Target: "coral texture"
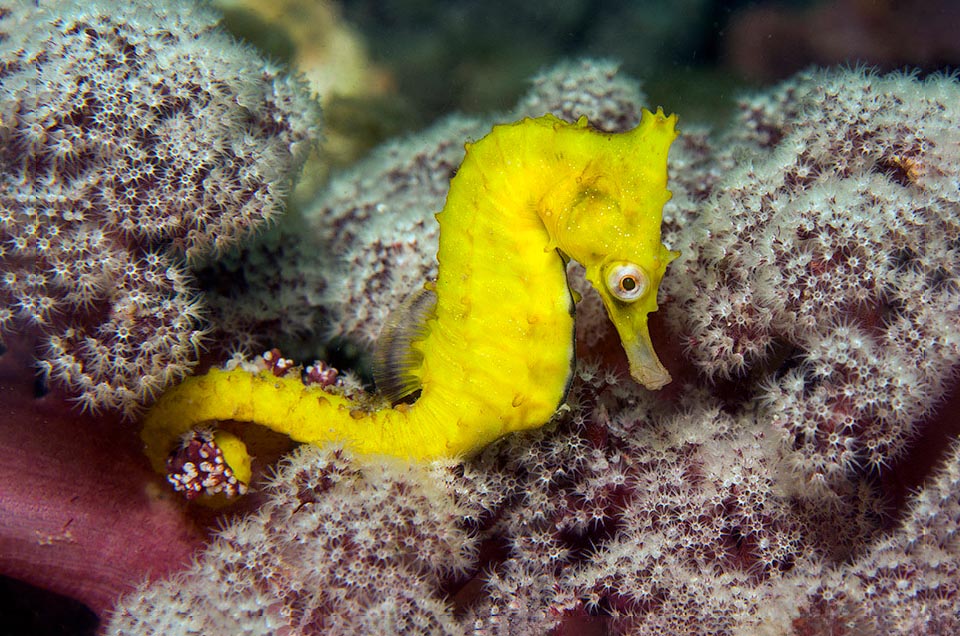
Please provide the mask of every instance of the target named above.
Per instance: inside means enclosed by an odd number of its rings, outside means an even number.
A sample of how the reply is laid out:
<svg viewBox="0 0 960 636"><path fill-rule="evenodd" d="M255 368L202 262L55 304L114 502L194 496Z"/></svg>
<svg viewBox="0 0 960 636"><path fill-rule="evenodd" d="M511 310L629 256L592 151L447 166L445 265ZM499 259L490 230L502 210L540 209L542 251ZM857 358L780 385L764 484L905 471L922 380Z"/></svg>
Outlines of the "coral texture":
<svg viewBox="0 0 960 636"><path fill-rule="evenodd" d="M323 558L337 536L351 536L350 554L365 560L373 549L383 556L363 571L383 576L381 626L414 629L402 617L427 617L436 633L515 634L955 634L960 618L957 577L960 568L957 429L935 411L953 382L958 362L958 183L960 85L955 78L879 77L859 70L803 75L768 93L744 100L732 130L715 143L699 129L681 140L671 153L673 199L665 212L665 240L685 251L665 277L661 302L671 337L686 344L683 390L672 399L647 393L629 381L616 336L598 319L597 300L587 295L578 308L579 369L567 404L551 427L508 438L457 469L376 468L327 450L302 451L270 486L278 501L301 487L291 467L308 460L323 473L343 463L379 484L416 479L425 496L401 487L385 499L348 488L339 505L320 496L318 510L340 510L340 522L316 534L297 534L313 503L294 502L293 521L270 504L257 516L230 524L193 569L174 582L156 584L124 599L113 625L151 629L185 613L211 633L235 630L221 578L203 579L209 572L233 572L230 559L254 564L227 592L268 603L266 618L313 634L321 631L301 618L321 616L282 608L315 606L318 586L299 582L331 571ZM368 278L414 279L429 268L412 248L408 258L353 272L358 304L374 308L382 297L364 293ZM427 146L416 161L400 154L391 173L381 155L369 185L429 178ZM397 518L424 518L437 542L406 549L395 541ZM369 530L364 497L383 505L382 545L352 539ZM310 537L279 570L265 555L277 551L271 536ZM393 586L409 573L411 562L431 564L412 587L418 598L403 606ZM363 633L368 608L326 605L343 621ZM925 471L916 492L900 501L896 487L911 467ZM393 241L395 225L376 223L382 242ZM935 461L925 450L933 442L945 453ZM336 229L351 241L355 222ZM257 530L242 547L235 533ZM370 228L357 245L376 244ZM397 210L411 220L423 210ZM360 598L376 604L362 584ZM215 552L228 558L211 566Z"/></svg>
<svg viewBox="0 0 960 636"><path fill-rule="evenodd" d="M819 498L826 490L842 492L847 477L861 469L876 471L897 459L927 413L940 401L960 359L960 197L956 176L960 170L960 109L956 79L938 76L923 82L899 74L880 78L862 71L806 74L781 86L775 93L747 100L718 162L731 167L703 209L702 220L679 239L686 257L665 281L667 294L674 298L666 313L683 338L689 358L704 375L713 379L740 378L741 390L755 391L764 415L781 435L784 461L797 480L795 488Z"/></svg>
<svg viewBox="0 0 960 636"><path fill-rule="evenodd" d="M184 264L228 247L280 212L293 173L308 149L319 114L301 85L216 28L217 15L197 3L30 3L0 3L0 181L0 336L18 329L23 337L43 339L42 370L73 393L85 408L132 410L191 369L203 337L202 308Z"/></svg>
<svg viewBox="0 0 960 636"><path fill-rule="evenodd" d="M750 412L731 417L706 393L688 386L690 408L678 412L674 405L659 403L611 373L596 373L598 367L585 365L575 392L574 414L554 434L510 445L483 458L511 497L523 497L524 504L502 510L490 532L509 545L507 557L486 580L488 598L471 611L471 619L486 633L532 634L577 618L606 617L607 634L724 634L761 625L757 612L767 605L785 609L821 570L817 557L844 541L864 538L873 530L869 519L850 510L833 545L819 545L814 528L821 515L796 508L778 485L771 446ZM789 625L790 614L771 612L766 624ZM506 619L512 628L501 628Z"/></svg>
<svg viewBox="0 0 960 636"><path fill-rule="evenodd" d="M573 411L552 431L517 436L462 467L425 467L353 459L338 449L303 448L283 466L268 488L270 499L257 515L229 523L188 571L124 597L109 625L108 633L228 634L246 625L255 633L353 633L520 634L567 633L599 620L611 634L821 634L844 628L867 634L952 633L937 627L955 625L958 503L955 484L960 458L956 447L933 483L910 502L903 527L846 565L852 546L863 547L879 535L875 501L866 482L860 506L846 510L807 504L779 486L776 449L752 411L730 416L705 391L689 388L690 408L679 411L594 365L584 365L573 395ZM453 590L458 610L442 600Z"/></svg>
<svg viewBox="0 0 960 636"><path fill-rule="evenodd" d="M835 590L825 589L812 601L836 607L853 606L880 633L913 634L954 634L960 632L960 444L954 442L943 466L928 486L911 500L899 532L880 541L844 571L842 583Z"/></svg>
<svg viewBox="0 0 960 636"><path fill-rule="evenodd" d="M442 581L466 570L477 554L476 538L467 531L467 520L480 511L453 498L444 485L452 478L451 467L438 464L432 467L384 460L360 461L337 448L304 447L286 460L268 486L269 499L257 514L228 525L199 557L190 571L132 595L116 609L106 633L111 634L337 634L464 634L437 590Z"/></svg>

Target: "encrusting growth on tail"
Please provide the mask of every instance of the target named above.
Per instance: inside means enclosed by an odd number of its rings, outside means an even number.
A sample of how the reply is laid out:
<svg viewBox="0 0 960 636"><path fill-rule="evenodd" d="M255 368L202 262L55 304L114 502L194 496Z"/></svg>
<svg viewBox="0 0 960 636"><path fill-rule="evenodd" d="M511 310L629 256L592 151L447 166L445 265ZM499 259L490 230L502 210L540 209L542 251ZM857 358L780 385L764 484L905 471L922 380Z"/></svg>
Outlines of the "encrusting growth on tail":
<svg viewBox="0 0 960 636"><path fill-rule="evenodd" d="M317 386L305 386L298 378L220 369L189 379L163 395L146 416L142 436L152 463L161 472L179 437L205 423L228 420L257 423L306 443L340 442L360 453L392 455L416 460L470 454L507 433L538 427L549 420L563 400L572 376L574 357L574 303L566 281L565 258L580 261L616 327L628 357L632 376L649 389L659 389L671 380L652 347L647 326L647 315L657 309L657 289L669 262L678 256L660 243L662 208L671 195L666 186L668 149L675 136L676 117L644 111L640 125L627 133L607 134L588 127L585 117L571 124L550 115L495 127L486 137L467 146L466 157L452 182L444 209L437 215L440 231L438 278L430 285L433 307L417 307L418 326L390 339L414 350L390 353L405 376L398 383L407 394L413 381L421 392L415 402L372 410L353 400ZM234 444L226 463L246 460L246 451Z"/></svg>

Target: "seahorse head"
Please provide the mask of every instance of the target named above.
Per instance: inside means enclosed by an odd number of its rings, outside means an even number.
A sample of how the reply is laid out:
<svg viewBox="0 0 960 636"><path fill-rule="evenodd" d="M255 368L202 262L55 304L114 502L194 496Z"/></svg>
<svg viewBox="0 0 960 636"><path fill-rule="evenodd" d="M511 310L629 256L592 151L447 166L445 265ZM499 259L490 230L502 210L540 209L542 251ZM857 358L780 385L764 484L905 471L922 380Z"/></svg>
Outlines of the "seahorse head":
<svg viewBox="0 0 960 636"><path fill-rule="evenodd" d="M667 154L671 143L676 137L676 115L667 116L659 109L655 114L645 110L638 127L627 133L603 135L576 135L574 154L587 153L590 158L582 169L556 185L546 204L550 209L563 210L551 228L557 248L585 266L587 278L600 295L610 318L616 327L629 360L631 375L649 389L659 389L671 379L655 353L648 330L648 315L657 309L658 287L667 266L679 253L668 250L661 242L662 207L672 195L667 188ZM583 119L570 129L571 136L586 126Z"/></svg>

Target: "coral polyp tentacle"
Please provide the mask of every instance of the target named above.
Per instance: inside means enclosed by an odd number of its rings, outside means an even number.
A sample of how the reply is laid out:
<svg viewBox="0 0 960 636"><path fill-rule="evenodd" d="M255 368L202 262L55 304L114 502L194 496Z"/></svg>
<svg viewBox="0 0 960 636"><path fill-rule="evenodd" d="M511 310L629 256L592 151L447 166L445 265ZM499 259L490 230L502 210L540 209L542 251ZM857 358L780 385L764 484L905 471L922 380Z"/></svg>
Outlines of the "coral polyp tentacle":
<svg viewBox="0 0 960 636"><path fill-rule="evenodd" d="M566 281L565 258L581 262L620 334L635 379L655 390L670 380L656 356L647 329L647 315L657 309L656 293L667 264L677 255L663 247L660 237L662 207L668 199L666 161L677 118L644 110L640 125L629 133L607 134L588 128L585 119L569 124L550 115L495 127L485 138L467 146L466 158L452 182L444 209L437 216L440 232L435 308L421 317L424 326L407 345L418 349L418 355L403 357L405 373L419 383L420 396L413 404L369 410L354 401L318 387L305 387L297 378L219 370L189 379L164 395L146 416L143 437L154 465L160 470L177 437L200 423L223 420L259 423L305 443L341 442L359 452L423 459L467 454L508 433L539 426L548 421L564 399L573 368L573 301Z"/></svg>

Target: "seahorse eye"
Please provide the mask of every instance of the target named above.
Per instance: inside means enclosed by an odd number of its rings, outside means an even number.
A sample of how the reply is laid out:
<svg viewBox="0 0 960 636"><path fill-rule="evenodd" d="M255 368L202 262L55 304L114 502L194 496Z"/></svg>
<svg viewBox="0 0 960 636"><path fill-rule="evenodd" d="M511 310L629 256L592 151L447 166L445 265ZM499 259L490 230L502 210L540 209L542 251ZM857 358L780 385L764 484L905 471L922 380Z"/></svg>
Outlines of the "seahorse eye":
<svg viewBox="0 0 960 636"><path fill-rule="evenodd" d="M606 283L609 290L616 298L624 302L632 302L644 296L648 288L648 278L641 268L631 263L620 263L612 266L607 274Z"/></svg>

